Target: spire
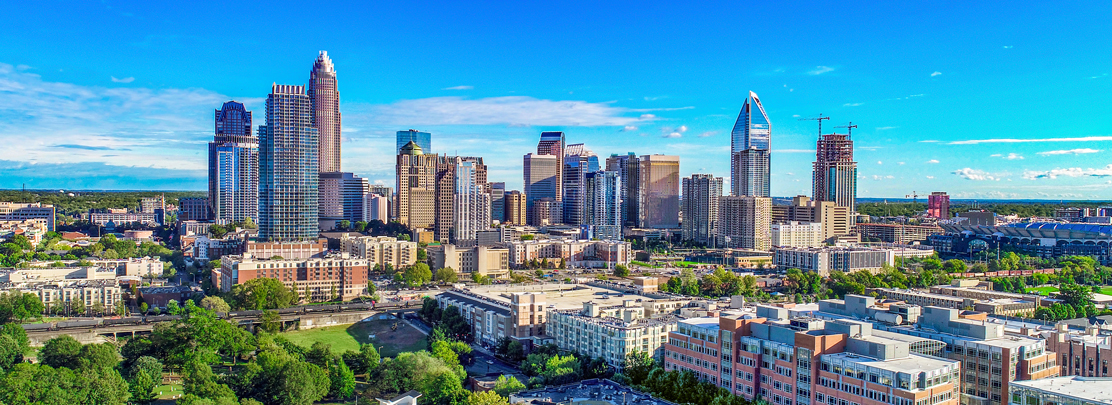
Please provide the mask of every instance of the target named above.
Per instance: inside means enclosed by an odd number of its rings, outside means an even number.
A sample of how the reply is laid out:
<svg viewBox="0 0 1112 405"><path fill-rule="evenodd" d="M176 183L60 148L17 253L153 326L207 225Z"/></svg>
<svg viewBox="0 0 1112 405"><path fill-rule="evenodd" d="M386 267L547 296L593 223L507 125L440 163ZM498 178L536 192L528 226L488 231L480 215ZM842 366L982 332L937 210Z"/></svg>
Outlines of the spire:
<svg viewBox="0 0 1112 405"><path fill-rule="evenodd" d="M313 71L322 71L330 73L335 73L334 65L331 60L326 51L322 50L319 54L314 64Z"/></svg>

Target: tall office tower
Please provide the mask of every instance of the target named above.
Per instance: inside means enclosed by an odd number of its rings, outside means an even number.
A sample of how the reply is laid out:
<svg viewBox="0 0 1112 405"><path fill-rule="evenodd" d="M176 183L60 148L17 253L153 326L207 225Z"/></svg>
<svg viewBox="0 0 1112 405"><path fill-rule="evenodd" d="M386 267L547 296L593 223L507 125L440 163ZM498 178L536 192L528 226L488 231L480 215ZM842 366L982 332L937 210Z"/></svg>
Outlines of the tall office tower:
<svg viewBox="0 0 1112 405"><path fill-rule="evenodd" d="M491 220L501 223L506 222L505 207L505 197L506 191L504 182L490 182L491 208Z"/></svg>
<svg viewBox="0 0 1112 405"><path fill-rule="evenodd" d="M455 177L455 189L454 222L450 237L451 243L469 245L477 240L477 232L489 229L491 224L491 198L490 193L486 192L486 169L481 159L458 159L455 163L454 171Z"/></svg>
<svg viewBox="0 0 1112 405"><path fill-rule="evenodd" d="M556 187L554 200L561 201L563 194L562 184L563 174L563 169L562 160L566 153L565 152L567 146L564 132L542 132L538 143L537 152L538 155L549 155L557 157Z"/></svg>
<svg viewBox="0 0 1112 405"><path fill-rule="evenodd" d="M622 240L621 190L622 180L619 171L596 171L586 174L585 181L586 220L585 224L589 227L591 236L595 239L604 240Z"/></svg>
<svg viewBox="0 0 1112 405"><path fill-rule="evenodd" d="M397 153L401 154L401 149L409 142L411 141L415 143L422 149L423 153L429 154L432 150L431 145L431 134L427 132L421 132L414 129L408 129L410 130L396 132L396 139Z"/></svg>
<svg viewBox="0 0 1112 405"><path fill-rule="evenodd" d="M395 209L398 221L413 230L430 229L435 225L436 217L436 191L437 155L424 155L421 148L413 141L406 144L397 156L396 172L397 176L397 185Z"/></svg>
<svg viewBox="0 0 1112 405"><path fill-rule="evenodd" d="M707 174L693 174L690 178L683 178L682 223L682 236L684 240L691 240L709 247L717 247L716 237L719 218L719 201L723 194L723 178Z"/></svg>
<svg viewBox="0 0 1112 405"><path fill-rule="evenodd" d="M731 142L731 194L736 196L745 195L765 197L770 196L770 121L757 95L751 91L743 106L732 131Z"/></svg>
<svg viewBox="0 0 1112 405"><path fill-rule="evenodd" d="M948 194L945 192L933 192L928 197L928 216L933 218L942 219L950 219L950 202Z"/></svg>
<svg viewBox="0 0 1112 405"><path fill-rule="evenodd" d="M639 158L632 152L625 155L611 155L606 162L606 171L618 171L622 182L621 189L621 204L622 220L623 226L638 226L640 216L639 212L640 165Z"/></svg>
<svg viewBox="0 0 1112 405"><path fill-rule="evenodd" d="M771 249L771 225L772 207L771 198L765 197L743 196L725 196L720 199L718 231L719 239L723 245L730 248L749 249L766 251Z"/></svg>
<svg viewBox="0 0 1112 405"><path fill-rule="evenodd" d="M534 201L547 198L557 202L560 188L561 157L531 153L524 155L523 168L524 179L523 183L528 215L530 219L534 218Z"/></svg>
<svg viewBox="0 0 1112 405"><path fill-rule="evenodd" d="M214 218L218 220L242 221L247 218L258 219L259 179L259 140L252 132L252 113L246 110L243 104L235 101L229 101L224 103L221 109L215 111L215 138L208 146L209 201Z"/></svg>
<svg viewBox="0 0 1112 405"><path fill-rule="evenodd" d="M772 207L774 223L786 223L793 221L816 223L822 223L823 241L838 236L846 235L853 231L854 225L851 212L848 207L842 207L831 201L811 201L807 196L794 196L790 205L777 205Z"/></svg>
<svg viewBox="0 0 1112 405"><path fill-rule="evenodd" d="M598 156L586 148L584 144L573 144L566 147L563 162L563 220L565 224L574 225L587 224L586 213L587 206L585 177L588 173L592 173L599 170Z"/></svg>
<svg viewBox="0 0 1112 405"><path fill-rule="evenodd" d="M679 209L679 195L681 183L679 174L680 156L652 155L640 156L639 215L640 213L639 226L643 228L679 228Z"/></svg>
<svg viewBox="0 0 1112 405"><path fill-rule="evenodd" d="M516 225L524 225L528 223L526 195L516 189L505 193L505 223Z"/></svg>
<svg viewBox="0 0 1112 405"><path fill-rule="evenodd" d="M308 90L312 111L312 126L317 129L319 140L319 172L341 172L341 126L340 99L335 68L326 51L320 51L311 71Z"/></svg>
<svg viewBox="0 0 1112 405"><path fill-rule="evenodd" d="M362 220L363 214L364 197L369 191L369 185L368 180L348 172L329 172L320 174L319 194L320 202L320 216L323 220L332 222L336 221L347 220L353 223ZM329 224L329 228L335 224Z"/></svg>
<svg viewBox="0 0 1112 405"><path fill-rule="evenodd" d="M816 158L813 171L813 201L833 201L839 206L849 208L850 212L855 212L856 207L857 169L857 164L853 159L853 142L848 135L834 134L825 134L817 141Z"/></svg>
<svg viewBox="0 0 1112 405"><path fill-rule="evenodd" d="M317 129L312 125L311 103L304 86L274 84L266 102L266 125L259 127L260 150L259 155L259 239L278 242L315 240L319 234L318 229L319 142Z"/></svg>

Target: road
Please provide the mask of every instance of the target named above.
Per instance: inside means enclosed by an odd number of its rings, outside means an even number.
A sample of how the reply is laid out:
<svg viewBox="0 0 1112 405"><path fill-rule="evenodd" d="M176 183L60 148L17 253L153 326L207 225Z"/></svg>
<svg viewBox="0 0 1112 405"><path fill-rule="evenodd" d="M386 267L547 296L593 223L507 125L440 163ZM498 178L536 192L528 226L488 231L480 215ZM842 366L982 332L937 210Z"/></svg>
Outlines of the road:
<svg viewBox="0 0 1112 405"><path fill-rule="evenodd" d="M510 364L504 362L496 358L493 353L478 345L471 344L474 360L473 364L464 368L469 372L480 375L493 373L497 374L516 375L518 379L524 382L526 381L518 368ZM432 328L421 320L415 317L407 316L403 318L405 322L419 331L423 334L428 335Z"/></svg>

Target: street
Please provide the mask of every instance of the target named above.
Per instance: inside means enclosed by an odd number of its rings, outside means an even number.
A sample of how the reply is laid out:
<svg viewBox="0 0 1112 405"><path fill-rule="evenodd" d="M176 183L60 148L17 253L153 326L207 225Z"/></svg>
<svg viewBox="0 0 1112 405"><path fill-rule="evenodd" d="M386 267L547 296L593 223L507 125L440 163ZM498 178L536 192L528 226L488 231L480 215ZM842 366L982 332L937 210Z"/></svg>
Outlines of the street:
<svg viewBox="0 0 1112 405"><path fill-rule="evenodd" d="M471 374L482 375L487 375L493 373L511 375L516 375L521 382L525 382L524 377L518 369L514 366L495 358L494 354L478 345L472 344L472 354L474 358L473 364L464 368ZM431 327L415 316L406 316L403 321L427 336L431 331Z"/></svg>

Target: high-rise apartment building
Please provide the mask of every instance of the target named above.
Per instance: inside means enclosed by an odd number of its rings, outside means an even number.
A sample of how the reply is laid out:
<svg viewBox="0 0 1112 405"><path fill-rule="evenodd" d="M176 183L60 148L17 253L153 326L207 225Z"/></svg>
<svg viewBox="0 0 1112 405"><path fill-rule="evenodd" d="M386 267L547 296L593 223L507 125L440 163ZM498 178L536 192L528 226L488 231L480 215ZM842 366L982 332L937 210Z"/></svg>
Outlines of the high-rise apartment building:
<svg viewBox="0 0 1112 405"><path fill-rule="evenodd" d="M782 223L775 223L771 225L771 245L774 247L815 247L822 246L824 240L821 223L789 221Z"/></svg>
<svg viewBox="0 0 1112 405"><path fill-rule="evenodd" d="M849 208L850 212L856 212L857 170L857 163L853 159L853 143L849 135L833 134L825 134L817 142L816 159L813 165L813 201L833 201L837 206Z"/></svg>
<svg viewBox="0 0 1112 405"><path fill-rule="evenodd" d="M229 101L224 103L221 109L215 111L215 136L208 146L209 159L208 172L209 178L208 189L212 215L216 220L242 221L248 218L257 219L259 204L259 138L252 133L252 112L246 110L243 104L235 101Z"/></svg>
<svg viewBox="0 0 1112 405"><path fill-rule="evenodd" d="M742 196L725 196L720 199L720 204L718 212L718 235L719 243L730 248L749 249L765 251L771 249L772 198L764 197Z"/></svg>
<svg viewBox="0 0 1112 405"><path fill-rule="evenodd" d="M693 174L692 176L683 179L682 224L683 239L697 242L710 247L716 247L718 244L716 240L719 217L719 201L723 193L723 179L709 174Z"/></svg>
<svg viewBox="0 0 1112 405"><path fill-rule="evenodd" d="M770 121L757 95L751 91L741 110L731 133L731 195L738 196L746 195L751 196L766 197L770 196Z"/></svg>
<svg viewBox="0 0 1112 405"><path fill-rule="evenodd" d="M527 196L518 190L511 190L505 194L505 224L524 225L528 223L527 204L526 202Z"/></svg>
<svg viewBox="0 0 1112 405"><path fill-rule="evenodd" d="M565 224L574 225L586 224L587 214L586 184L585 179L587 174L595 172L599 170L598 156L586 148L584 144L573 144L567 146L563 160L563 220Z"/></svg>
<svg viewBox="0 0 1112 405"><path fill-rule="evenodd" d="M390 198L377 194L369 193L364 195L362 216L362 221L367 222L377 220L385 223L389 222L389 202Z"/></svg>
<svg viewBox="0 0 1112 405"><path fill-rule="evenodd" d="M622 182L621 189L621 204L622 222L623 226L637 226L640 218L639 210L640 170L640 162L638 157L635 153L631 152L625 155L611 155L606 162L606 170L618 172Z"/></svg>
<svg viewBox="0 0 1112 405"><path fill-rule="evenodd" d="M795 196L790 205L777 205L772 207L772 222L777 223L784 223L792 221L822 223L823 241L838 236L847 235L852 232L854 224L852 220L851 212L848 207L837 206L834 201L813 201L805 196Z"/></svg>
<svg viewBox="0 0 1112 405"><path fill-rule="evenodd" d="M562 171L562 158L553 155L535 154L531 153L525 155L523 164L524 182L524 192L527 199L527 210L530 218L534 218L534 205L537 200L544 199L549 199L556 202L560 201L559 195L561 188L560 175ZM538 225L531 222L530 225Z"/></svg>
<svg viewBox="0 0 1112 405"><path fill-rule="evenodd" d="M486 168L481 159L458 159L454 162L455 186L455 203L453 217L454 222L450 237L451 243L472 242L477 239L477 232L489 229L491 224L491 198L490 193L486 191Z"/></svg>
<svg viewBox="0 0 1112 405"><path fill-rule="evenodd" d="M562 223L562 203L551 198L546 197L533 201L533 205L532 209L529 213L529 224L535 226L548 226Z"/></svg>
<svg viewBox="0 0 1112 405"><path fill-rule="evenodd" d="M369 191L369 185L368 180L348 172L328 172L320 174L319 182L320 216L322 221L331 222L346 220L354 223L363 220L363 213L364 197Z"/></svg>
<svg viewBox="0 0 1112 405"><path fill-rule="evenodd" d="M950 219L950 200L948 194L945 192L932 192L928 197L928 217L940 219Z"/></svg>
<svg viewBox="0 0 1112 405"><path fill-rule="evenodd" d="M395 195L393 187L379 184L371 184L369 187L368 193L372 194L376 194L387 198L389 202L388 205L389 212L388 213L388 218L394 218L397 216L395 202ZM388 222L386 219L384 222Z"/></svg>
<svg viewBox="0 0 1112 405"><path fill-rule="evenodd" d="M399 221L412 229L432 229L435 240L443 242L453 242L458 232L457 211L462 207L469 210L463 214L463 220L484 220L487 227L490 223L489 194L486 190L487 184L487 170L482 158L435 155L425 155L417 144L410 141L397 157L397 215ZM459 194L461 177L457 176L461 166L464 170L464 187L469 190L480 190L476 193ZM476 209L471 204L479 204Z"/></svg>
<svg viewBox="0 0 1112 405"><path fill-rule="evenodd" d="M425 154L431 154L431 134L427 132L423 132L413 129L402 131L396 131L396 139L397 153L400 154L402 149L407 143L411 141L417 144Z"/></svg>
<svg viewBox="0 0 1112 405"><path fill-rule="evenodd" d="M491 208L491 220L501 223L506 222L505 213L505 197L506 191L504 182L490 182Z"/></svg>
<svg viewBox="0 0 1112 405"><path fill-rule="evenodd" d="M259 127L260 150L259 155L259 238L266 241L287 242L315 240L318 235L318 193L319 177L318 132L312 121L312 106L304 86L274 84L266 102L266 125Z"/></svg>
<svg viewBox="0 0 1112 405"><path fill-rule="evenodd" d="M615 171L596 171L591 173L587 173L585 178L586 186L586 212L585 225L589 227L590 233L593 238L601 240L622 240L621 191L621 180L620 173Z"/></svg>
<svg viewBox="0 0 1112 405"><path fill-rule="evenodd" d="M679 156L653 155L645 155L640 158L640 173L639 202L641 206L639 210L640 217L639 226L643 228L679 228L680 211L679 200L679 194L681 183L679 174L680 160Z"/></svg>
<svg viewBox="0 0 1112 405"><path fill-rule="evenodd" d="M312 125L318 131L319 172L341 172L341 126L340 99L338 90L336 70L326 51L321 51L315 61L310 73L310 79L307 90L310 101Z"/></svg>

